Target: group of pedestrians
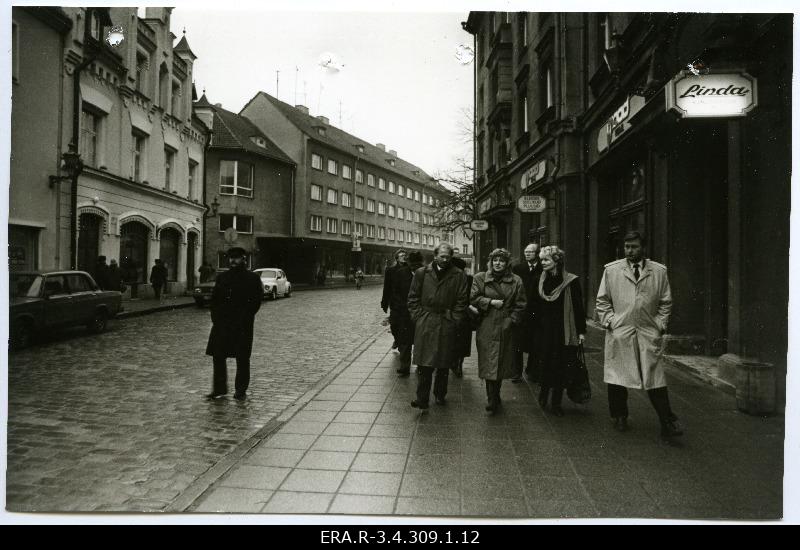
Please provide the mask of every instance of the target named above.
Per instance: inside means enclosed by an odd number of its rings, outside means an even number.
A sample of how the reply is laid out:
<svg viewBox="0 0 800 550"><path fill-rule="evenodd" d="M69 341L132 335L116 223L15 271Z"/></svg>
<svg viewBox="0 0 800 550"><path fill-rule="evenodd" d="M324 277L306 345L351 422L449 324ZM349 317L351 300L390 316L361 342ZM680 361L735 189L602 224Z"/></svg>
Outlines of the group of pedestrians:
<svg viewBox="0 0 800 550"><path fill-rule="evenodd" d="M457 263L452 246L444 242L436 248L433 261L426 266L402 249L396 253L396 264L386 269L382 308L390 313L390 325L400 356L399 376L409 376L412 350L419 377L416 395L410 406L423 410L429 409L431 385L436 404L445 406L450 369L460 374L464 356L470 354L471 326L475 327L479 377L485 381L487 400L486 410L495 415L500 410L502 380L522 381L524 353L528 355L524 373L529 382L539 384L538 404L558 418L565 415L561 398L579 364L587 327L587 316L579 277L565 269L565 252L557 246L528 245L524 250L525 261L514 267L510 252L502 248L491 251L486 270L470 278ZM625 258L606 264L596 300L597 319L605 331L604 381L607 385L609 408L615 430L628 430L628 387L646 390L660 422L663 437L680 436L683 432L670 405L661 356L672 305L666 267L643 256L645 239L640 232L630 232L624 236Z"/></svg>
<svg viewBox="0 0 800 550"><path fill-rule="evenodd" d="M123 274L115 259L111 259L109 264L106 264L106 256L99 256L96 262L94 272L94 279L98 286L102 290L114 290L124 292L126 287L123 282Z"/></svg>

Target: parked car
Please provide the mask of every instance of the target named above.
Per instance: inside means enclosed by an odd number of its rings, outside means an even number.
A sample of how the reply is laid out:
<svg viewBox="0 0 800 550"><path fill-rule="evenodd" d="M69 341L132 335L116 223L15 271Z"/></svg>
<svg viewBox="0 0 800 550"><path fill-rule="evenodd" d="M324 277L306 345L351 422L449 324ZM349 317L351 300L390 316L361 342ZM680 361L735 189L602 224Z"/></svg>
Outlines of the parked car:
<svg viewBox="0 0 800 550"><path fill-rule="evenodd" d="M275 300L279 297L290 297L292 292L291 285L283 270L276 268L260 268L252 270L260 275L263 287L264 297Z"/></svg>
<svg viewBox="0 0 800 550"><path fill-rule="evenodd" d="M98 333L104 331L109 320L122 310L120 291L101 291L89 273L78 271L58 271L56 272L11 272L9 280L10 302L10 333L9 344L12 349L21 349L28 346L37 332L79 325L85 325L92 332Z"/></svg>
<svg viewBox="0 0 800 550"><path fill-rule="evenodd" d="M216 282L216 278L221 271L217 271L210 274L208 280L195 286L193 293L194 300L198 307L203 307L211 301L212 292Z"/></svg>

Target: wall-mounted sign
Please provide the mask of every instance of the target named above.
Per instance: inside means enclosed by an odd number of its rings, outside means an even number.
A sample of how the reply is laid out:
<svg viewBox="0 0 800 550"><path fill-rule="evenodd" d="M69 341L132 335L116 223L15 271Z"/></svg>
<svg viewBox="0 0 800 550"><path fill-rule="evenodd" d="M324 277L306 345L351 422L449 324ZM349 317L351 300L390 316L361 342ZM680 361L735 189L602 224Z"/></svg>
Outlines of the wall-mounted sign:
<svg viewBox="0 0 800 550"><path fill-rule="evenodd" d="M524 190L530 185L543 179L547 174L547 160L542 160L535 164L522 175L520 183L522 189Z"/></svg>
<svg viewBox="0 0 800 550"><path fill-rule="evenodd" d="M676 110L683 118L702 117L740 117L745 115L757 106L757 80L744 72L722 73L714 73L694 75L684 70L668 83L666 89L666 110Z"/></svg>
<svg viewBox="0 0 800 550"><path fill-rule="evenodd" d="M481 214L491 209L493 205L492 198L493 197L489 197L485 199L479 204L479 214Z"/></svg>
<svg viewBox="0 0 800 550"><path fill-rule="evenodd" d="M470 222L470 228L474 231L484 231L488 230L489 226L488 221L475 219Z"/></svg>
<svg viewBox="0 0 800 550"><path fill-rule="evenodd" d="M602 152L609 148L611 144L619 138L632 127L630 119L644 107L646 99L642 96L628 96L625 101L613 114L599 130L597 140L597 148L598 152Z"/></svg>
<svg viewBox="0 0 800 550"><path fill-rule="evenodd" d="M236 242L238 238L238 234L236 228L230 227L224 230L224 239L227 243L232 244Z"/></svg>
<svg viewBox="0 0 800 550"><path fill-rule="evenodd" d="M546 198L540 195L524 195L519 197L517 205L519 211L526 213L536 213L543 212L546 208Z"/></svg>

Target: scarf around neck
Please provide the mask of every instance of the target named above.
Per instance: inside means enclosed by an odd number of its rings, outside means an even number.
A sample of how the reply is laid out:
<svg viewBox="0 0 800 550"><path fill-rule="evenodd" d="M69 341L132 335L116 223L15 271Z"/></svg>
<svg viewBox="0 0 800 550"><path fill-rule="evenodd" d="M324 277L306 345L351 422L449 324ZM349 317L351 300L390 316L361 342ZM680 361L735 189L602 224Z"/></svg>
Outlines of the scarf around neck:
<svg viewBox="0 0 800 550"><path fill-rule="evenodd" d="M563 282L549 294L545 294L543 288L543 284L547 276L546 272L542 272L539 282L539 296L546 301L551 302L557 300L563 291L564 293L564 327L564 345L571 346L578 346L577 328L575 323L571 292L569 286L571 282L578 278L576 275L567 272L563 272Z"/></svg>

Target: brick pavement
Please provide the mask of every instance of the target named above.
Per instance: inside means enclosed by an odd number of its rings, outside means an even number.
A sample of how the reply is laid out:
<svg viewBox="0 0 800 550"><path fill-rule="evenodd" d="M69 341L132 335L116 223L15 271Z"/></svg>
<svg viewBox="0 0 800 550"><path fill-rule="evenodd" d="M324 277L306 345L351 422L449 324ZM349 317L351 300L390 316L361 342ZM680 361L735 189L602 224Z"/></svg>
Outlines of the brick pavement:
<svg viewBox="0 0 800 550"><path fill-rule="evenodd" d="M360 515L531 518L604 518L776 519L782 516L783 417L757 418L737 412L731 396L682 376L670 376L671 400L686 429L686 436L668 443L660 440L658 422L644 392L631 391L631 430L623 434L613 431L608 418L600 349L591 347L587 355L594 394L591 404L576 407L565 398L566 417L558 418L539 410L532 386L503 384L504 412L494 417L484 412L485 392L477 374L475 355L465 363L464 379L451 379L447 406L434 406L424 415L409 407L417 378L397 379L395 357L389 350L391 338L383 334L351 363L341 366L334 379L287 421L197 491L201 495L182 509L189 511L283 514L356 514Z"/></svg>
<svg viewBox="0 0 800 550"><path fill-rule="evenodd" d="M380 288L374 287L357 293L352 289L299 293L288 299L264 303L256 321L250 399L242 404L228 398L209 403L201 397L210 390L211 360L203 354L211 323L208 309L187 308L111 322L107 333L89 336L83 331L68 331L47 337L41 345L9 355L9 385L6 494L8 511L163 511L194 483L291 406L373 333L381 331Z"/></svg>

